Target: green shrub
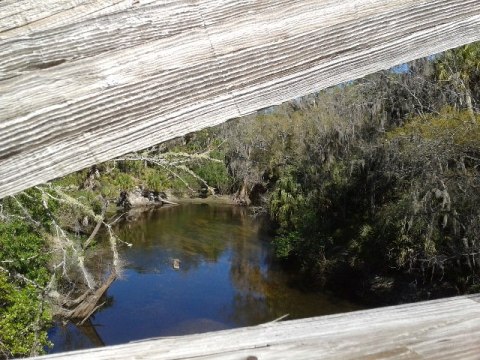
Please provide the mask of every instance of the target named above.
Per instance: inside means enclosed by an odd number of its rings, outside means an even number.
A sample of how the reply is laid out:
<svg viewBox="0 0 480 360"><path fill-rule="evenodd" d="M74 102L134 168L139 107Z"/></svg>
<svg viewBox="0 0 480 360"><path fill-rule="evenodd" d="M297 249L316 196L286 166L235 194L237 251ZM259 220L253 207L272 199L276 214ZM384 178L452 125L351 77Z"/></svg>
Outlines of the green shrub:
<svg viewBox="0 0 480 360"><path fill-rule="evenodd" d="M123 191L127 191L132 190L135 186L136 185L134 180L131 175L123 173L119 173L113 180L115 185L121 190Z"/></svg>
<svg viewBox="0 0 480 360"><path fill-rule="evenodd" d="M0 356L11 357L27 356L33 354L42 354L44 346L52 346L48 339L46 329L51 322L51 315L40 299L39 294L37 289L30 285L26 285L22 286L9 282L5 274L0 272ZM37 330L36 325L37 319L39 328Z"/></svg>
<svg viewBox="0 0 480 360"><path fill-rule="evenodd" d="M221 193L227 193L231 188L233 180L229 175L226 167L223 163L219 163L210 161L204 161L199 165L194 167L193 170L199 177L206 181L207 184L217 189Z"/></svg>
<svg viewBox="0 0 480 360"><path fill-rule="evenodd" d="M145 183L148 189L154 191L163 191L169 188L170 184L171 185L164 171L159 170L151 168L147 168L145 174Z"/></svg>
<svg viewBox="0 0 480 360"><path fill-rule="evenodd" d="M19 221L9 222L1 222L0 223L0 263L2 267L0 271L0 357L2 353L8 356L23 356L42 352L43 347L49 345L46 331L52 319L47 306L43 304L41 290L31 285L31 283L16 276L18 274L41 286L45 286L50 278L47 266L49 258L45 240L35 232L33 228Z"/></svg>
<svg viewBox="0 0 480 360"><path fill-rule="evenodd" d="M44 239L35 233L31 227L19 221L13 222L0 222L0 261L4 262L9 270L17 272L24 275L38 283L45 284L48 279L48 273L46 269L48 261L48 255L46 243Z"/></svg>

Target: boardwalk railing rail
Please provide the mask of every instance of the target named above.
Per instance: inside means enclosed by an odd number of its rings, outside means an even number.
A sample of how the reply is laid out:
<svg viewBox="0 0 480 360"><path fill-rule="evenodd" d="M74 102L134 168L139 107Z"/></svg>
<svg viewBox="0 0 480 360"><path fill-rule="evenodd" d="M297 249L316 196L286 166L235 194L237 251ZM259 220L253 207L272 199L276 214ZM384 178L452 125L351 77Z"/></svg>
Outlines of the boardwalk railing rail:
<svg viewBox="0 0 480 360"><path fill-rule="evenodd" d="M342 359L410 359L461 360L478 359L480 354L480 295L452 298L320 317L271 323L259 326L177 337L154 339L120 345L46 356L41 359L66 359L70 360L99 359L214 359L237 360L256 359L260 360L277 359Z"/></svg>
<svg viewBox="0 0 480 360"><path fill-rule="evenodd" d="M480 39L480 0L250 0L1 0L0 5L0 198L89 166L194 131L336 84Z"/></svg>

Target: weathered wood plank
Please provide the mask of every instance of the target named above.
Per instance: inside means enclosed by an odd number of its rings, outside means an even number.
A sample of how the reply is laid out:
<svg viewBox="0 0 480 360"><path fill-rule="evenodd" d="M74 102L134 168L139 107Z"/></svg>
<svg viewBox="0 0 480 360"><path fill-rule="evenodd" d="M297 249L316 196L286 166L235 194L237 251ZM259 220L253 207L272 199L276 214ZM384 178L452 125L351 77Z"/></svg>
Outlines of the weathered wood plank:
<svg viewBox="0 0 480 360"><path fill-rule="evenodd" d="M188 358L229 359L245 359L249 356L255 356L259 359L384 359L478 359L480 355L480 309L479 296L454 298L321 317L273 323L252 327L179 337L149 340L116 346L52 355L42 358L55 359L184 359Z"/></svg>
<svg viewBox="0 0 480 360"><path fill-rule="evenodd" d="M133 151L305 94L411 60L480 39L480 1L476 0L302 0L43 0L2 0L0 4L0 198L91 165Z"/></svg>

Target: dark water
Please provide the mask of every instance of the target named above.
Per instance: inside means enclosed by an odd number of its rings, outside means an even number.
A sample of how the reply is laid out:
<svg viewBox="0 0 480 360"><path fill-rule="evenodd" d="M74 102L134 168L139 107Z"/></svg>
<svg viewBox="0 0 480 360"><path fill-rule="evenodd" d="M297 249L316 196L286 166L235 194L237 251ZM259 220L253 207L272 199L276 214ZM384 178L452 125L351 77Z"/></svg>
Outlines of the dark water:
<svg viewBox="0 0 480 360"><path fill-rule="evenodd" d="M295 279L275 264L269 243L270 237L263 229L261 220L252 219L245 208L216 205L190 205L159 209L144 214L135 221L123 224L116 230L120 238L133 244L131 248L122 246L121 255L125 262L125 270L121 279L114 282L108 291L105 307L96 313L89 324L78 328L72 325L55 327L50 332L50 339L56 344L52 352L66 351L104 345L112 345L146 338L187 334L254 325L267 322L288 314L290 319L344 312L356 309L353 304L325 294L304 292L295 287ZM177 271L172 265L173 259L180 259L180 267ZM99 256L95 261L100 264L103 258Z"/></svg>

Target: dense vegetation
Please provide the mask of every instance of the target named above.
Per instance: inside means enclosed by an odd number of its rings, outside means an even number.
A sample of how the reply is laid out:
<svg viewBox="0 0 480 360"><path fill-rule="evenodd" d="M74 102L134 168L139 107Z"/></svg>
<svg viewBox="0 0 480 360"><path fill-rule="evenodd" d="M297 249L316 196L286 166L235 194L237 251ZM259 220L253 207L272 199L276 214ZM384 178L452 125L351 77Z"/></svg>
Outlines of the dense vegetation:
<svg viewBox="0 0 480 360"><path fill-rule="evenodd" d="M245 120L238 125L243 144L235 146L234 138L229 139L232 174L240 174L255 199L259 188L263 189L263 202L278 226L275 244L278 255L297 264L315 284L353 293L364 300L395 302L475 291L479 283L479 257L480 211L475 204L480 204L480 130L475 108L479 93L480 56L478 43L445 53L433 59L424 59L410 64L407 72L386 72L335 88L284 106L277 112Z"/></svg>
<svg viewBox="0 0 480 360"><path fill-rule="evenodd" d="M304 273L309 287L347 291L365 301L395 302L477 291L479 286L480 212L480 127L477 109L480 92L480 45L472 44L435 57L411 62L406 68L383 72L320 92L259 113L98 165L0 201L0 357L38 354L48 343L45 331L53 315L73 314L66 304L77 303L75 297L95 291L105 280L101 274L118 272L121 264L116 248L121 242L112 229L118 218L114 208L122 194L136 192L169 196L207 196L213 194L231 194L238 204L252 205L255 213L266 212L274 222L275 246L278 257ZM101 226L109 239L112 251L98 275L92 272L91 255L95 250L95 236Z"/></svg>
<svg viewBox="0 0 480 360"><path fill-rule="evenodd" d="M49 279L48 268L48 246L40 231L16 217L7 221L3 216L4 207L9 208L8 201L4 201L2 208L2 217L0 217L0 358L24 355L34 355L42 352L44 346L49 345L45 328L50 324L51 314L47 304L45 304L43 291Z"/></svg>

